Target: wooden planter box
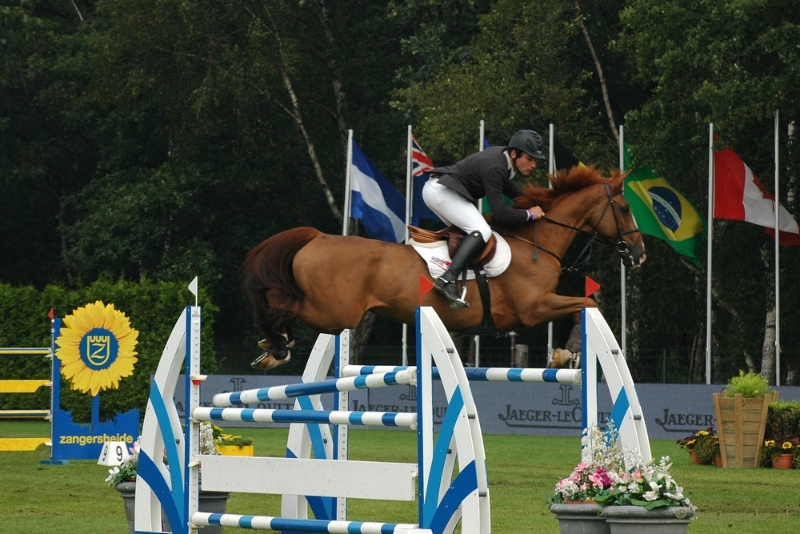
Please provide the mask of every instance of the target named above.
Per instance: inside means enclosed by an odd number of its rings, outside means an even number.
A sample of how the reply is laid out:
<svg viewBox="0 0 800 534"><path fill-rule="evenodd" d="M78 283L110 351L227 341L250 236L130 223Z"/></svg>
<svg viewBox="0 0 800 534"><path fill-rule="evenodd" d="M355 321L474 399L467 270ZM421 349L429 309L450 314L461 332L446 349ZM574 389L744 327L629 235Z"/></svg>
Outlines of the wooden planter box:
<svg viewBox="0 0 800 534"><path fill-rule="evenodd" d="M765 427L769 403L778 400L779 393L776 391L761 398L745 398L738 394L733 397L726 397L714 392L713 397L723 467L751 468L758 467L764 438Z"/></svg>
<svg viewBox="0 0 800 534"><path fill-rule="evenodd" d="M221 445L217 444L216 447L218 453L222 455L243 456L254 456L254 445L236 446L238 445Z"/></svg>

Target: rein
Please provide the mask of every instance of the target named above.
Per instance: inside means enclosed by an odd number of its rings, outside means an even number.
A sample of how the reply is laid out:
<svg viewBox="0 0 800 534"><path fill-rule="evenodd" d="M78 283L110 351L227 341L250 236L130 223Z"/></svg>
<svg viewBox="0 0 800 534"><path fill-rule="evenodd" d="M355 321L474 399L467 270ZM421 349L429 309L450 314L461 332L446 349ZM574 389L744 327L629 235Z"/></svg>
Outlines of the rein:
<svg viewBox="0 0 800 534"><path fill-rule="evenodd" d="M562 271L576 271L588 263L591 253L590 247L596 240L615 247L619 255L629 254L629 244L623 239L626 234L640 232L639 228L623 231L620 224L620 219L615 207L615 203L608 182L604 183L608 200L600 216L591 231L586 230L554 220L546 216L541 219L550 223L573 230L581 234L589 236L589 240L579 254L576 262L565 268L561 258L554 252L538 244L538 220L533 221L536 225L534 235L534 242L516 235L501 233L504 237L513 238L534 246L533 260L537 262L538 258L537 250L540 249L554 257L559 263ZM617 240L600 235L596 230L604 216L610 206L617 229Z"/></svg>

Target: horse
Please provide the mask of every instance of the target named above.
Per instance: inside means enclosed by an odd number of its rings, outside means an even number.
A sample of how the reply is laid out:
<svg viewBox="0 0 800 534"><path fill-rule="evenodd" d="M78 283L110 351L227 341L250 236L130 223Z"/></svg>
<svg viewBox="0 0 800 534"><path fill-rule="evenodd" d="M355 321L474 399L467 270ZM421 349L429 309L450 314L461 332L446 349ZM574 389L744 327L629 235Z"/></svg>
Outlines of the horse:
<svg viewBox="0 0 800 534"><path fill-rule="evenodd" d="M420 299L420 277L432 280L425 263L412 246L353 236L328 235L309 227L300 227L274 234L247 253L241 269L243 290L250 303L255 324L266 337L259 345L265 352L252 365L258 369L268 370L288 361L293 340L291 329L293 321L298 320L320 333L337 334L357 326L365 312L370 311L407 324L414 324L417 304L432 306L450 332L464 332L483 323L484 310L476 281L466 281L469 307L457 310L451 309L447 300L436 292L428 292ZM541 219L518 226L502 224L487 216L493 230L504 237L512 251L511 263L502 274L489 279L491 317L499 334L549 322L571 314L578 324L582 306L597 307L592 299L555 294L567 249L579 233L614 247L625 265L631 267L640 266L646 258L643 240L623 193L625 173L613 170L610 177L604 177L593 166L577 167L550 175L551 188L526 185L512 207L524 210L539 204L547 215Z"/></svg>

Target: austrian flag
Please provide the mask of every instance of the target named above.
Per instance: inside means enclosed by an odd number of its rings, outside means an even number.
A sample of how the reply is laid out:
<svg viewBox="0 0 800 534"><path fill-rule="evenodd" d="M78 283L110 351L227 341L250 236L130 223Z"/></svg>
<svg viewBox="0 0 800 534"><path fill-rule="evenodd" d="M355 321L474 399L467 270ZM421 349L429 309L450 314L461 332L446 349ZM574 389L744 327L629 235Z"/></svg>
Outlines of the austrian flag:
<svg viewBox="0 0 800 534"><path fill-rule="evenodd" d="M737 220L749 222L768 228L767 232L774 235L775 221L775 196L767 192L754 173L732 149L727 149L714 152L715 181L714 218ZM780 245L800 245L800 228L794 217L779 203Z"/></svg>

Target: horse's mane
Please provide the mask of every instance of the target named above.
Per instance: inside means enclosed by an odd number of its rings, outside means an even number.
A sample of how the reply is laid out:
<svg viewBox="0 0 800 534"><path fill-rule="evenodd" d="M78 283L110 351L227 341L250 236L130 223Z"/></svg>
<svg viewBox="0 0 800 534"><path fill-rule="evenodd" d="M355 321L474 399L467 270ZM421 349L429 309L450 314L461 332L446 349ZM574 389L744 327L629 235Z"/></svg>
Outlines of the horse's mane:
<svg viewBox="0 0 800 534"><path fill-rule="evenodd" d="M571 193L596 184L609 183L612 195L621 193L624 179L627 174L616 170L612 171L610 178L603 177L593 164L592 166L575 166L568 170L558 170L555 176L548 174L552 187L550 188L537 187L529 183L522 188L525 196L514 199L516 208L527 209L533 206L540 206L546 211L550 208L553 201L560 196Z"/></svg>

